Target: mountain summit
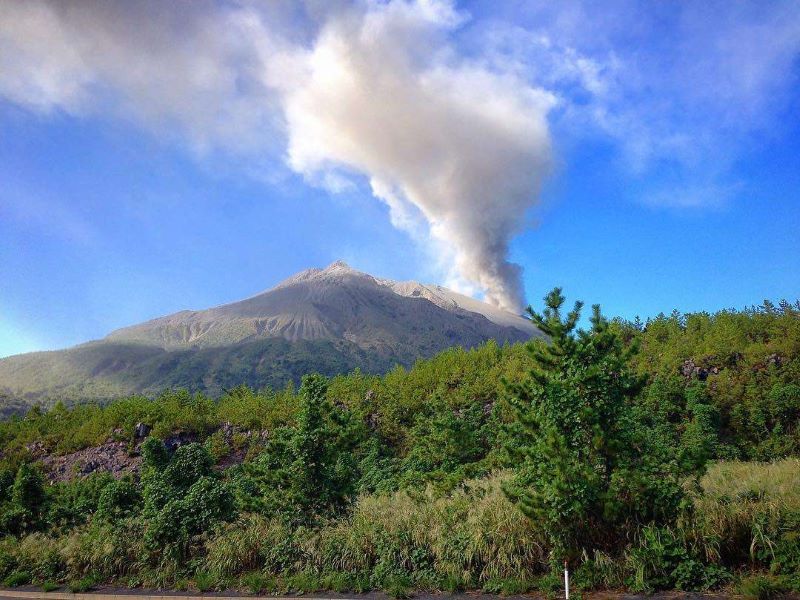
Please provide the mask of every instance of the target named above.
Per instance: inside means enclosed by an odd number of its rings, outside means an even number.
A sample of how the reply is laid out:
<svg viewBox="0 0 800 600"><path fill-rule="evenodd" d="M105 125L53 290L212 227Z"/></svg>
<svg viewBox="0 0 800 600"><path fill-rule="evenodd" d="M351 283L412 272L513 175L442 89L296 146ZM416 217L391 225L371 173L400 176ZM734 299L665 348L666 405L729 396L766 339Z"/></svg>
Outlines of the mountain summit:
<svg viewBox="0 0 800 600"><path fill-rule="evenodd" d="M187 310L114 331L105 338L62 351L30 353L0 360L0 394L5 394L7 405L34 401L100 399L136 392L154 393L169 386L216 393L242 382L257 387L283 385L306 372L338 373L358 367L367 372L383 372L395 364L407 365L451 346L472 347L493 338L501 343L523 341L540 334L529 320L436 285L380 279L354 269L340 260L323 269L307 269L248 299L204 310Z"/></svg>
<svg viewBox="0 0 800 600"><path fill-rule="evenodd" d="M346 339L365 349L389 346L403 339L412 344L414 336L439 339L454 345L470 346L490 338L518 341L534 334L536 330L530 321L439 286L379 279L353 269L341 260L323 269L308 269L288 278L269 290L244 300L201 311L184 311L112 332L106 341L140 343L160 347L166 350L222 346L265 338L282 338L289 341Z"/></svg>

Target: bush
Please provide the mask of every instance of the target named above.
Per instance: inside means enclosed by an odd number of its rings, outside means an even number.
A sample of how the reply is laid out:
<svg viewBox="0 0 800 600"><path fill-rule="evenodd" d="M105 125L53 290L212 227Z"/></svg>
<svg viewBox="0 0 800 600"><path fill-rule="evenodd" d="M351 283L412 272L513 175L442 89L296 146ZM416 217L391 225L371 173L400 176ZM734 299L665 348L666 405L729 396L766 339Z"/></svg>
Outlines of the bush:
<svg viewBox="0 0 800 600"><path fill-rule="evenodd" d="M408 576L402 575L394 575L387 578L383 585L383 589L388 596L395 599L405 599L410 598L411 594L412 584L411 580Z"/></svg>
<svg viewBox="0 0 800 600"><path fill-rule="evenodd" d="M7 587L17 587L21 585L25 585L30 583L32 579L31 574L26 571L14 571L6 577L3 584Z"/></svg>
<svg viewBox="0 0 800 600"><path fill-rule="evenodd" d="M265 575L258 571L253 571L242 576L242 583L252 594L257 595L267 592L271 593L277 590L276 578Z"/></svg>
<svg viewBox="0 0 800 600"><path fill-rule="evenodd" d="M632 589L638 591L646 591L675 589L687 591L706 590L719 587L730 580L730 573L720 566L704 562L686 547L685 543L672 529L647 526L641 531L639 543L627 555L627 565L630 575L626 583Z"/></svg>
<svg viewBox="0 0 800 600"><path fill-rule="evenodd" d="M93 575L88 575L86 576L68 583L68 588L71 593L84 593L89 591L97 585L97 578Z"/></svg>
<svg viewBox="0 0 800 600"><path fill-rule="evenodd" d="M505 596L520 595L524 594L534 587L531 582L524 579L510 578L500 578L498 579L491 579L485 582L482 589L485 593L498 594Z"/></svg>
<svg viewBox="0 0 800 600"><path fill-rule="evenodd" d="M98 519L112 522L117 521L129 515L138 508L141 501L141 496L137 487L131 480L123 479L123 480L112 482L105 486L99 497L96 515Z"/></svg>
<svg viewBox="0 0 800 600"><path fill-rule="evenodd" d="M206 592L215 588L218 582L217 577L212 573L205 571L200 571L195 574L194 580L195 586L200 592Z"/></svg>
<svg viewBox="0 0 800 600"><path fill-rule="evenodd" d="M788 589L785 582L782 578L770 575L760 574L744 577L737 587L738 592L745 598L749 600L768 600L782 596Z"/></svg>
<svg viewBox="0 0 800 600"><path fill-rule="evenodd" d="M243 516L238 520L224 526L206 543L207 556L205 562L206 566L212 571L226 576L230 576L259 568L271 573L279 573L293 568L301 559L300 549L295 546L293 531L280 519L268 519L260 515L248 514Z"/></svg>
<svg viewBox="0 0 800 600"><path fill-rule="evenodd" d="M159 471L165 468L169 460L169 456L167 450L162 441L154 437L149 437L142 443L141 452L143 459L143 463L145 467Z"/></svg>
<svg viewBox="0 0 800 600"><path fill-rule="evenodd" d="M162 472L152 471L146 474L144 488L144 515L146 519L145 545L151 552L151 559L158 562L165 553L172 561L182 561L188 554L191 537L209 531L219 522L229 520L235 515L234 497L228 485L220 481L219 475L212 471L212 460L206 449L200 444L194 443L179 447Z"/></svg>
<svg viewBox="0 0 800 600"><path fill-rule="evenodd" d="M12 572L18 568L18 563L16 555L17 547L18 543L16 539L8 536L7 538L0 540L0 579L4 579L6 577Z"/></svg>
<svg viewBox="0 0 800 600"><path fill-rule="evenodd" d="M49 580L43 582L41 586L43 592L50 592L58 590L60 587L57 583Z"/></svg>

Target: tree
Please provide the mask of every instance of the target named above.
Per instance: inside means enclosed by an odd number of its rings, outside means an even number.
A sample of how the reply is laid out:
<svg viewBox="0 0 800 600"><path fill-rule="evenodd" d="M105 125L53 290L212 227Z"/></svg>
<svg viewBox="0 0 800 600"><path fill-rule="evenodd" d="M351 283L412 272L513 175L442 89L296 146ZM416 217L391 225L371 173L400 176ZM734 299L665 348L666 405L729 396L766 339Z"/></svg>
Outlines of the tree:
<svg viewBox="0 0 800 600"><path fill-rule="evenodd" d="M290 484L290 495L295 503L310 514L319 513L343 503L353 490L354 460L347 447L349 425L347 415L332 405L327 398L328 379L320 375L308 375L303 377L300 392L300 407L297 419L297 425L290 444L294 460L289 468Z"/></svg>
<svg viewBox="0 0 800 600"><path fill-rule="evenodd" d="M357 457L355 453L357 442L363 435L363 425L359 425L348 412L332 404L327 398L328 380L322 375L308 375L303 377L298 399L299 405L295 426L279 428L273 431L261 455L253 462L244 466L241 476L237 478L240 505L270 516L278 515L298 523L308 523L341 507L355 492L357 481Z"/></svg>
<svg viewBox="0 0 800 600"><path fill-rule="evenodd" d="M531 319L548 339L531 342L527 347L534 365L522 382L507 384L508 399L516 416L510 427L507 449L516 467L516 475L506 487L506 493L528 517L543 528L551 543L553 562L574 559L584 551L598 549L613 550L622 547L621 540L630 529L645 523L669 520L675 515L681 496L678 464L658 438L647 431L638 416L634 400L645 382L629 368L636 346L626 347L595 304L588 331L576 330L582 307L578 301L571 312L561 316L565 299L558 287L545 297L546 306L542 315L528 308Z"/></svg>
<svg viewBox="0 0 800 600"><path fill-rule="evenodd" d="M98 501L96 515L98 519L113 523L131 514L137 509L141 499L141 495L139 490L132 479L123 479L108 483L101 492Z"/></svg>
<svg viewBox="0 0 800 600"><path fill-rule="evenodd" d="M166 553L177 559L183 558L188 552L191 538L206 531L218 522L232 519L235 515L234 497L229 488L212 469L212 458L205 447L195 442L179 447L165 464L162 459L166 455L152 442L147 449L146 460L149 468L143 475L144 516L147 522L145 533L145 543L156 557Z"/></svg>

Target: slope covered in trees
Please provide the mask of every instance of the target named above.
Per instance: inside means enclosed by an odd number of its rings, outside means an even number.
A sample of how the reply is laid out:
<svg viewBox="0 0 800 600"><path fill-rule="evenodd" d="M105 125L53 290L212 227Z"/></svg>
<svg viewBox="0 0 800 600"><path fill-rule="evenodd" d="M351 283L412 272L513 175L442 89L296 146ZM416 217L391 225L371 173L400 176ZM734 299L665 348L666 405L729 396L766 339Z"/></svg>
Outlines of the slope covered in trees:
<svg viewBox="0 0 800 600"><path fill-rule="evenodd" d="M538 322L552 341L502 346L490 343L469 351L456 348L380 377L357 372L332 378L308 376L299 390L233 388L218 399L171 390L154 399L130 397L102 406L92 404L32 411L1 423L0 518L0 574L10 581L114 581L131 585L237 586L260 590L360 589L383 588L401 596L408 589L480 588L501 593L554 586L553 563L568 558L582 587L703 589L740 581L746 587L797 587L800 558L798 456L800 452L800 309L787 303L722 313L661 316L644 324L606 320L596 311L586 332L577 332L559 294L553 294ZM116 480L98 463L81 470L72 481L45 485L48 474L41 462L111 441L121 441L140 468L135 476ZM775 461L772 467L740 461Z"/></svg>

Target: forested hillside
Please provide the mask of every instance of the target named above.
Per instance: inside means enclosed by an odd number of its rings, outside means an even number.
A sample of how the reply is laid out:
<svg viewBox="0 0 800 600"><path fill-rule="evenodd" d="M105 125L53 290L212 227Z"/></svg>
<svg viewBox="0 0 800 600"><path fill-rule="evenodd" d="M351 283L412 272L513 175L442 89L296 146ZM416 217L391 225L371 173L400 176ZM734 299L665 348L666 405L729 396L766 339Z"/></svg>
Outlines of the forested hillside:
<svg viewBox="0 0 800 600"><path fill-rule="evenodd" d="M533 315L550 341L501 346L491 342L469 351L455 348L379 377L356 372L331 378L308 376L300 389L232 388L217 399L170 390L155 398L129 397L108 404L38 409L0 424L1 571L8 583L67 581L76 589L101 582L202 589L235 585L255 591L332 589L341 591L382 588L399 597L414 589L477 589L507 593L557 587L556 565L567 558L580 588L703 589L734 585L752 594L800 587L800 504L800 305L766 303L744 311L661 316L644 323L606 320L595 311L585 332L575 330L576 312L564 313L562 297L551 294L544 311ZM114 447L117 465L111 469L98 449Z"/></svg>

